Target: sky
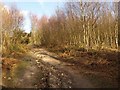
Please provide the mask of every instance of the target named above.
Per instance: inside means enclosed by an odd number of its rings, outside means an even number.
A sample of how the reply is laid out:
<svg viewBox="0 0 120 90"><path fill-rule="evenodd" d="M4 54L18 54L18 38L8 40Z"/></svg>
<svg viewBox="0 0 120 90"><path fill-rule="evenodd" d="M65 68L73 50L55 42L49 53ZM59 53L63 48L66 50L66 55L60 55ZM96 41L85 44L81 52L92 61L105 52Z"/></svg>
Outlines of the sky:
<svg viewBox="0 0 120 90"><path fill-rule="evenodd" d="M29 16L29 13L32 13L40 17L44 15L48 16L48 17L52 16L55 12L55 11L57 8L58 7L62 7L63 3L64 2L52 1L48 1L50 2L46 1L40 0L42 1L38 0L33 0L35 1L29 0L30 1L26 0L22 1L24 0L4 0L3 2L5 6L9 8L11 5L16 5L18 9L21 9L19 10L23 13L25 20L24 19L24 24L23 28L25 31L25 32L29 33L31 30L31 24ZM17 2L14 2L15 1Z"/></svg>

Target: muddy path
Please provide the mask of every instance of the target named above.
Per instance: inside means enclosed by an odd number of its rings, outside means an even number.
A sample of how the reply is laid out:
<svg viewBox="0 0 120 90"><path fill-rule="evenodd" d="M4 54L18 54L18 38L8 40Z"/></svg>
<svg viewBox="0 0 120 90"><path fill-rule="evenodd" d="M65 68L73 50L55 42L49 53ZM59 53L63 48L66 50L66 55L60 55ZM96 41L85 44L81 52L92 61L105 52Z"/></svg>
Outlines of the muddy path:
<svg viewBox="0 0 120 90"><path fill-rule="evenodd" d="M29 51L27 59L25 57L22 58L24 58L21 64L14 69L11 73L8 73L6 77L3 77L3 85L7 87L26 88L94 88L94 86L85 78L79 73L79 70L75 70L72 68L70 68L74 65L68 63L62 62L61 61L57 59L57 55L54 54L47 51L43 49L42 49L35 48Z"/></svg>
<svg viewBox="0 0 120 90"><path fill-rule="evenodd" d="M38 62L39 62L43 63L44 67L45 65L47 69L48 68L54 67L56 70L61 71L61 77L57 77L60 79L60 83L64 86L62 87L67 87L66 83L67 85L68 83L68 87L71 88L94 88L94 87L90 82L90 81L83 77L79 72L79 70L76 70L71 67L74 65L67 63L63 62L57 59L58 56L55 54L49 52L44 49L33 49L31 52L33 56L39 59ZM50 69L48 73L49 73L49 77L50 79L50 75L55 74L52 72L50 72L54 70ZM63 77L66 76L65 78ZM66 81L67 80L69 81Z"/></svg>

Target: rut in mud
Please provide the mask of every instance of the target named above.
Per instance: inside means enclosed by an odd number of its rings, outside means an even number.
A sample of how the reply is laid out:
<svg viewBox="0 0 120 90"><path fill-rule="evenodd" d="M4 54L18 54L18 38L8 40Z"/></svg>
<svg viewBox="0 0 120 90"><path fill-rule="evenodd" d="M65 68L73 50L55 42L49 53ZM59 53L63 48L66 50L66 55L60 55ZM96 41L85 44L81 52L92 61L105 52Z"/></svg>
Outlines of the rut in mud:
<svg viewBox="0 0 120 90"><path fill-rule="evenodd" d="M72 66L72 64L66 63L59 60L57 60L57 55L54 54L49 52L44 49L33 49L31 52L33 56L37 58L38 59L40 59L36 61L39 63L42 63L38 65L44 65L44 68L48 69L47 70L48 79L49 83L48 81L50 87L56 87L62 88L66 87L71 88L93 88L94 86L86 79L81 75L79 74L79 70L77 71L71 68ZM57 76L56 75L58 76L55 78L53 78L53 77ZM58 78L57 82L58 81L57 83L56 80ZM57 75L56 73L57 73L59 74ZM58 71L56 72L54 71ZM52 83L52 86L51 85ZM55 85L56 84L58 85Z"/></svg>
<svg viewBox="0 0 120 90"><path fill-rule="evenodd" d="M13 75L10 74L8 78L7 77L7 81L5 77L3 80L4 81L3 84L4 85L7 87L25 88L90 88L94 87L88 80L82 77L83 76L79 74L78 71L72 69L72 64L62 62L59 60L57 60L57 56L43 49L33 49L28 53L31 58L26 61L23 61L27 63L26 65L25 63L26 68L24 68L24 72L23 73L22 69L15 69L13 73L15 74ZM16 71L20 73L22 74L20 75L17 74L19 73L15 73ZM21 72L18 71L22 70L21 71Z"/></svg>

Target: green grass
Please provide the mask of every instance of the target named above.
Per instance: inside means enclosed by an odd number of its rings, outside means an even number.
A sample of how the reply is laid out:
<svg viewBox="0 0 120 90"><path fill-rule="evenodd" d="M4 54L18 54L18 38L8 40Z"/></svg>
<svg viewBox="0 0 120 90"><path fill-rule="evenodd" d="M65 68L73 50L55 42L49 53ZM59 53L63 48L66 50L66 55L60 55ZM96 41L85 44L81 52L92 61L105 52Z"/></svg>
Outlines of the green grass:
<svg viewBox="0 0 120 90"><path fill-rule="evenodd" d="M14 73L14 77L18 78L16 77L22 77L25 72L26 68L27 67L29 63L25 61L21 61L20 63L15 69L13 73Z"/></svg>
<svg viewBox="0 0 120 90"><path fill-rule="evenodd" d="M10 87L16 87L19 79L23 79L22 78L26 70L26 67L30 64L26 61L21 61L17 64L16 65L10 72L7 71L4 77L6 77L6 79L3 79L3 82L5 86ZM9 81L8 78L11 78Z"/></svg>

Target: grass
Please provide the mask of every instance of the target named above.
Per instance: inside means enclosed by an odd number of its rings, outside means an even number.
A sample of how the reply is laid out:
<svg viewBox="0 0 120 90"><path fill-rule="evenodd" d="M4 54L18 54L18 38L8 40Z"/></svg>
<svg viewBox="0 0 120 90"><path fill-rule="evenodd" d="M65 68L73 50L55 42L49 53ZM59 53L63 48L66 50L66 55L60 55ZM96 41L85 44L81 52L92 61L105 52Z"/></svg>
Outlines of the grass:
<svg viewBox="0 0 120 90"><path fill-rule="evenodd" d="M2 72L3 76L2 74L3 80L3 84L8 87L16 87L17 83L19 82L18 79L22 78L26 70L26 67L31 63L27 62L29 61L24 59L26 59L30 56L25 55L22 53L14 53L13 57L12 54L9 58L5 58L4 56L3 61L5 61L1 64L3 64L2 67L3 68ZM27 58L22 58L25 57Z"/></svg>
<svg viewBox="0 0 120 90"><path fill-rule="evenodd" d="M22 77L25 72L26 68L29 64L29 63L25 61L21 61L18 65L14 70L13 75L14 73L13 77L15 78L16 76L16 78L21 77L22 79Z"/></svg>

